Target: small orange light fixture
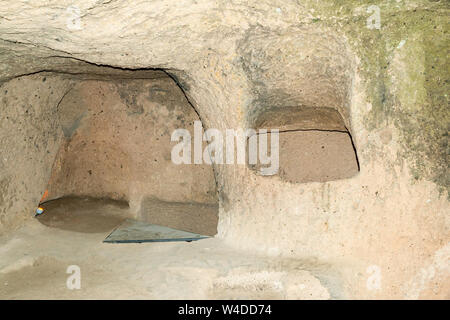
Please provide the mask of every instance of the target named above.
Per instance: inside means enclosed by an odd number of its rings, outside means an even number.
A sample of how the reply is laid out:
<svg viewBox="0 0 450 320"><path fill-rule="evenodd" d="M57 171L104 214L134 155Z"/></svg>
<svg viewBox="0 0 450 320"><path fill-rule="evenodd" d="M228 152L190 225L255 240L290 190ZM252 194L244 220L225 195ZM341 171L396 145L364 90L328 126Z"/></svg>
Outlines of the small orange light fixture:
<svg viewBox="0 0 450 320"><path fill-rule="evenodd" d="M48 196L48 190L45 190L45 191L39 203L42 203Z"/></svg>

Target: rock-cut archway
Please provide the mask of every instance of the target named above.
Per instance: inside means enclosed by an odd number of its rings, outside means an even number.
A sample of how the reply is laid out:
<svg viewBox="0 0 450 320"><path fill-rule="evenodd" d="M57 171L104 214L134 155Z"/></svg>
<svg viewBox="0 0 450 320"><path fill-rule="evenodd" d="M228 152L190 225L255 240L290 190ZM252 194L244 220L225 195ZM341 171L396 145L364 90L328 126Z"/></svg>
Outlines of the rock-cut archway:
<svg viewBox="0 0 450 320"><path fill-rule="evenodd" d="M122 218L132 218L141 221L210 236L217 234L218 206L215 178L210 165L193 165L181 166L174 163L171 158L171 133L180 128L191 130L194 122L200 119L177 84L164 71L150 71L135 79L132 72L123 77L119 75L81 78L75 79L59 103L56 111L63 134L62 141L53 165L45 196L41 204L46 213L39 216L39 220L47 225L63 227L82 232L108 228ZM109 222L102 226L104 220Z"/></svg>

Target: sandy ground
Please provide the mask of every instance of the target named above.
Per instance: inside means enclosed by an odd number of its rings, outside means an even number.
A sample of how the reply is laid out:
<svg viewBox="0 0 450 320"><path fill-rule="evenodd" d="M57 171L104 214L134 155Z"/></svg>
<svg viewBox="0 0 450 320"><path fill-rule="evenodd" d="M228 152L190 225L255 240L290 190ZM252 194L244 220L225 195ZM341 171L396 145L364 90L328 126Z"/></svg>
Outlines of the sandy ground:
<svg viewBox="0 0 450 320"><path fill-rule="evenodd" d="M67 230L88 233L98 233L107 232L115 228L128 217L132 217L129 213L127 202L107 199L98 199L87 197L65 197L58 199L49 201L42 204L41 207L45 208L44 214L37 216L37 220L47 226Z"/></svg>
<svg viewBox="0 0 450 320"><path fill-rule="evenodd" d="M337 277L331 276L329 267L308 261L264 257L232 249L216 237L192 242L125 244L111 244L102 242L116 224L121 221L120 211L128 208L104 203L97 207L96 213L79 210L76 216L60 210L60 217L54 218L47 212L18 231L0 236L0 299L211 299L250 299L254 298L271 299L324 299L332 297L337 299ZM66 272L70 265L79 266L81 275L81 289L69 289L66 284L71 274ZM66 209L74 209L69 204Z"/></svg>

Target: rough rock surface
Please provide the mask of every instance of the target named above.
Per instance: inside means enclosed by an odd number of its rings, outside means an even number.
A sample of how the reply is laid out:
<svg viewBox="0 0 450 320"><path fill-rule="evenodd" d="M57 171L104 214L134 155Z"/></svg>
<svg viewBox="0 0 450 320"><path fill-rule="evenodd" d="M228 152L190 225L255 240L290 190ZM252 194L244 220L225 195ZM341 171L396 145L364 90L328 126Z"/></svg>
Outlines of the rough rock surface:
<svg viewBox="0 0 450 320"><path fill-rule="evenodd" d="M419 298L448 297L449 279L449 216L448 125L450 118L448 104L448 49L449 10L448 1L378 1L381 19L379 28L369 28L367 21L374 12L359 1L206 1L140 1L132 4L123 0L103 1L77 0L77 9L67 9L73 2L53 0L42 3L27 1L11 1L0 7L0 95L1 106L0 211L1 230L15 228L31 216L43 190L63 135L56 120L56 107L73 80L69 76L119 72L102 66L133 69L158 68L166 70L177 82L195 108L206 128L246 128L254 126L260 116L272 108L325 107L338 110L352 135L360 165L360 173L350 179L299 184L260 176L245 166L218 165L214 167L220 202L218 236L234 248L257 250L264 254L292 258L309 257L333 265L343 279L340 296L364 298ZM42 71L69 72L63 77L21 77Z"/></svg>
<svg viewBox="0 0 450 320"><path fill-rule="evenodd" d="M193 166L174 164L171 160L171 149L178 142L171 142L171 135L174 130L180 128L192 129L194 121L200 120L197 115L173 80L167 76L156 79L134 80L82 81L71 88L58 106L58 115L65 138L65 142L61 147L53 166L53 175L49 183L49 200L66 195L74 195L127 200L137 213L143 197L154 197L165 201L186 202L195 202L212 204L217 202L216 187L212 167L206 164Z"/></svg>

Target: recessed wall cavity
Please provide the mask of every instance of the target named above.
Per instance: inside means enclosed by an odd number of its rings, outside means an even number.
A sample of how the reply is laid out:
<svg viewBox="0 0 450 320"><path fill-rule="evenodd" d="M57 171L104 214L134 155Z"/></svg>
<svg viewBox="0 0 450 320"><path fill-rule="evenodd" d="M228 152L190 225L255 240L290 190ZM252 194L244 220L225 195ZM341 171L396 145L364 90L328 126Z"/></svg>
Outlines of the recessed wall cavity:
<svg viewBox="0 0 450 320"><path fill-rule="evenodd" d="M163 71L151 79L115 78L101 79L84 79L74 82L57 106L57 114L63 134L63 139L55 160L47 189L49 194L45 201L67 197L82 197L119 200L128 202L130 208L126 214L139 220L188 231L209 235L214 235L217 231L218 208L216 188L212 167L207 165L176 165L171 160L171 135L174 130L180 128L192 130L194 121L199 120L198 115L186 99L180 88Z"/></svg>
<svg viewBox="0 0 450 320"><path fill-rule="evenodd" d="M330 34L306 28L285 30L282 35L265 32L257 27L249 32L247 38L241 44L241 63L251 84L254 97L247 110L247 126L256 129L279 129L279 170L277 175L284 180L295 183L316 181L321 182L352 177L360 170L355 147L351 134L350 102L349 98L352 82L352 70L350 57L342 40ZM249 166L257 171L263 166L259 163ZM268 132L267 141L271 141L271 136Z"/></svg>

